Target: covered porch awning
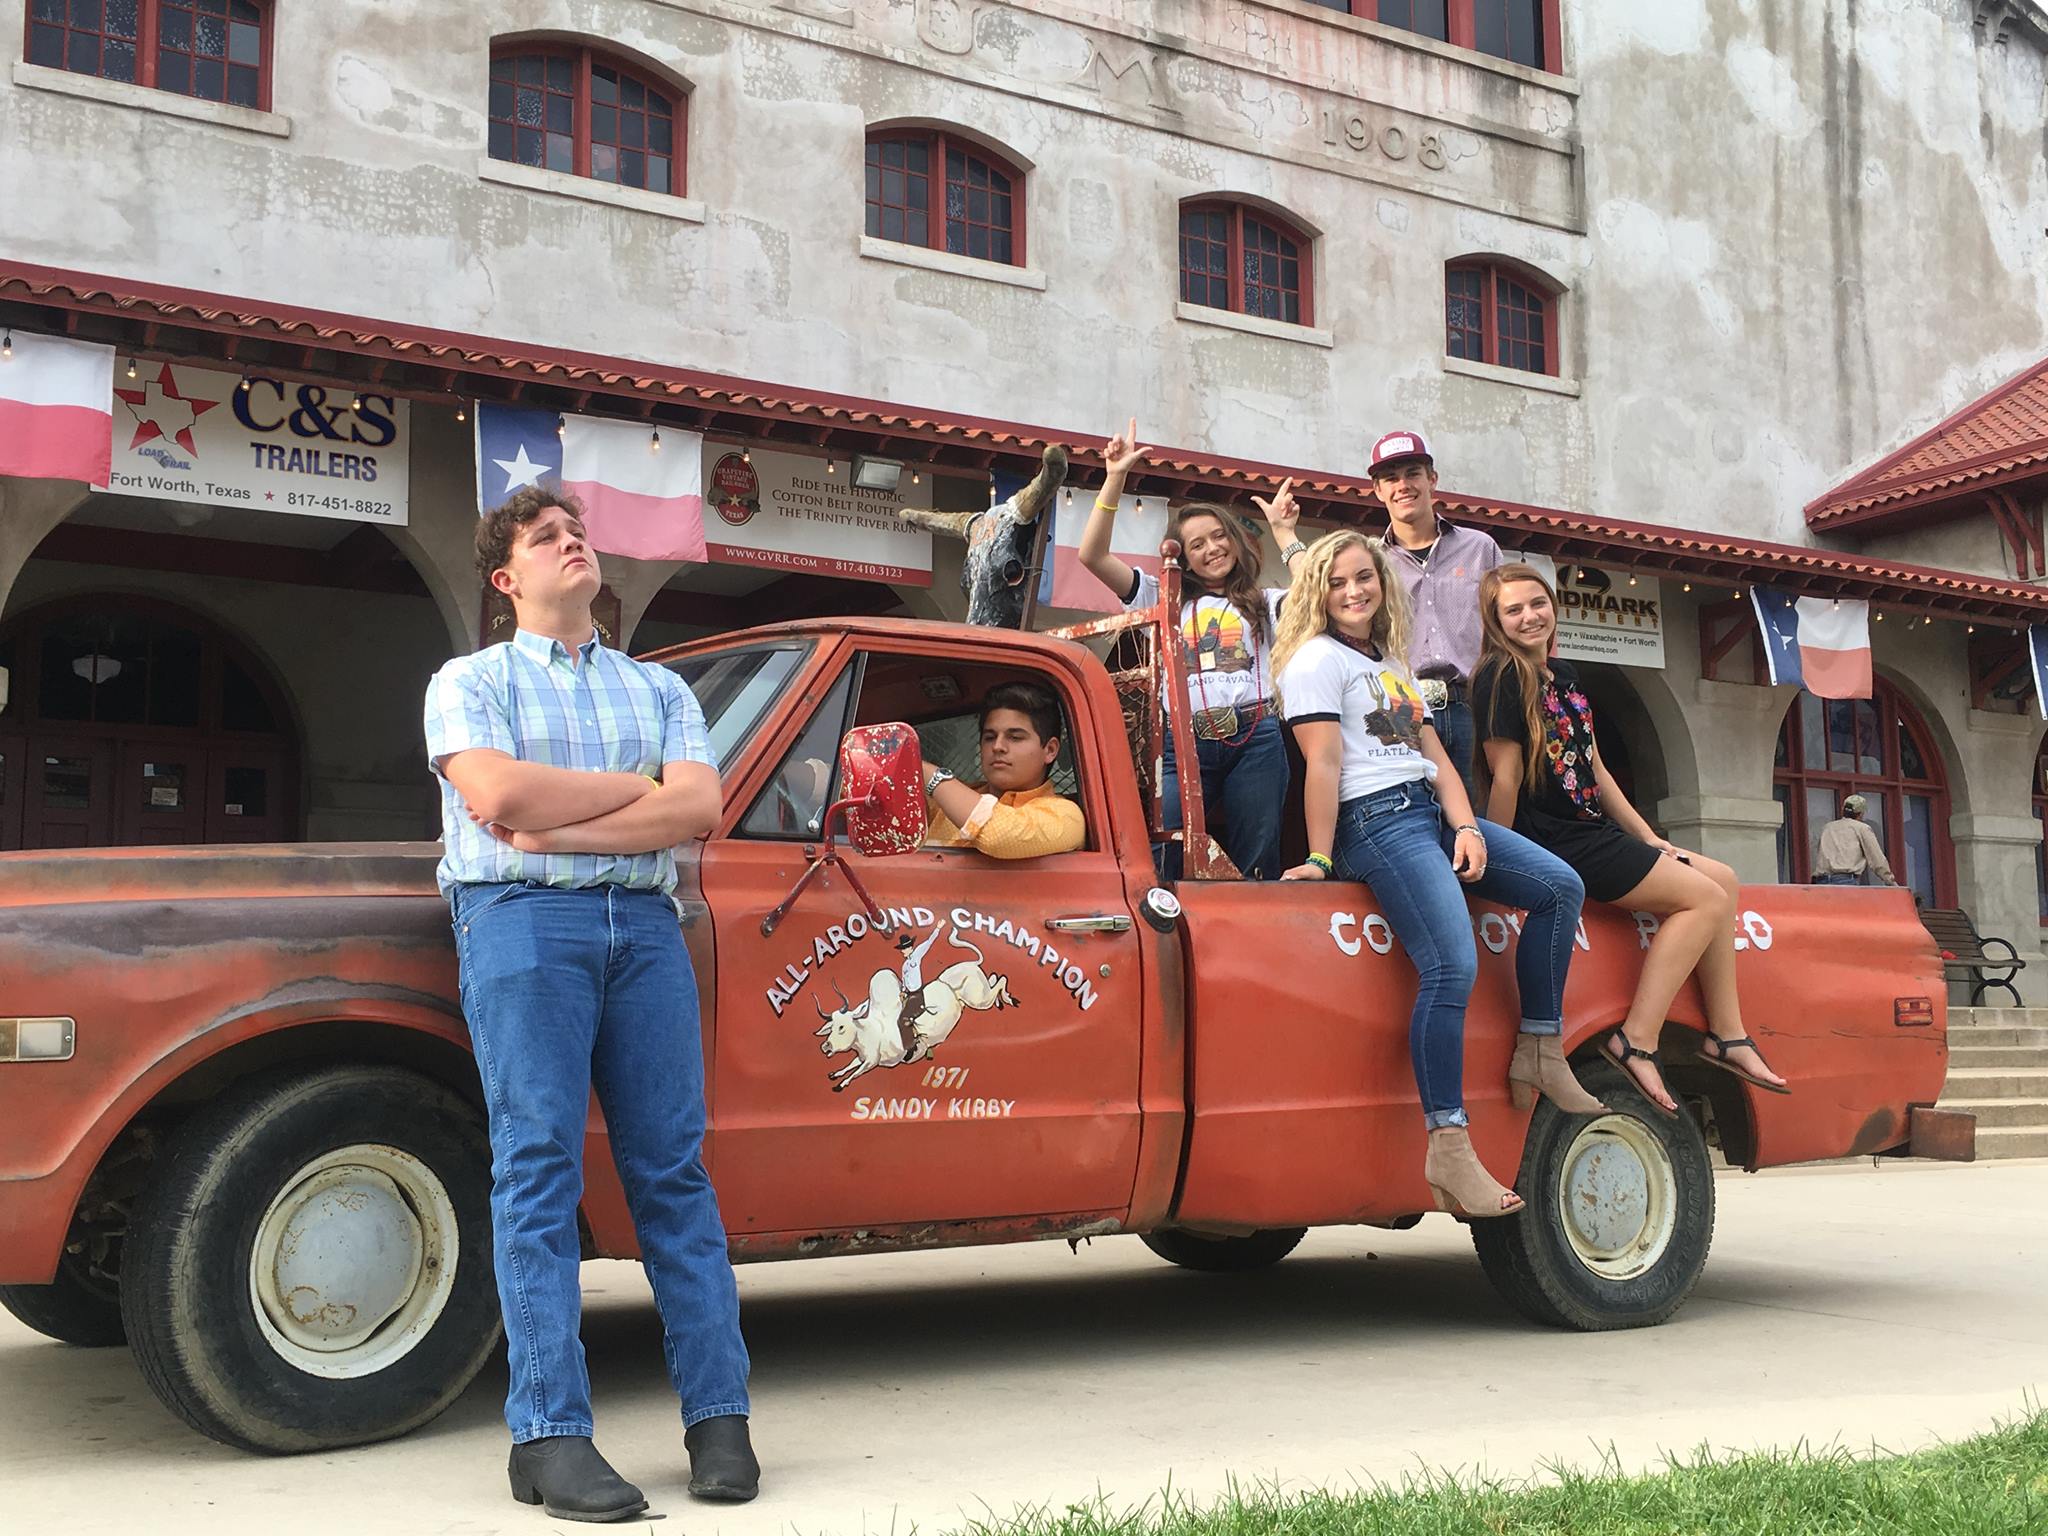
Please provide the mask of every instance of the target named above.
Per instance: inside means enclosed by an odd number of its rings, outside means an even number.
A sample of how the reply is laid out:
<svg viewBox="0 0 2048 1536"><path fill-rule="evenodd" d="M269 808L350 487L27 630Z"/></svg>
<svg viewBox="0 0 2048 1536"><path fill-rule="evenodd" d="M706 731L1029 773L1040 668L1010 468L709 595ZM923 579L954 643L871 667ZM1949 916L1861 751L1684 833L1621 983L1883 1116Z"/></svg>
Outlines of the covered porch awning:
<svg viewBox="0 0 2048 1536"><path fill-rule="evenodd" d="M0 324L105 342L139 358L202 362L283 378L343 382L420 400L492 400L571 412L609 414L733 437L916 460L961 474L983 475L997 466L1027 472L1047 444L1061 444L1079 467L1100 464L1101 433L1024 424L727 376L698 369L554 348L0 260ZM2048 589L1973 574L1523 504L1445 488L1438 499L1448 513L1484 527L1509 548L1727 587L1762 582L1812 595L1865 598L1900 612L2011 626L2048 622ZM1261 462L1159 445L1132 489L1172 495L1265 494L1287 477L1310 517L1379 527L1385 518L1368 479L1315 467Z"/></svg>

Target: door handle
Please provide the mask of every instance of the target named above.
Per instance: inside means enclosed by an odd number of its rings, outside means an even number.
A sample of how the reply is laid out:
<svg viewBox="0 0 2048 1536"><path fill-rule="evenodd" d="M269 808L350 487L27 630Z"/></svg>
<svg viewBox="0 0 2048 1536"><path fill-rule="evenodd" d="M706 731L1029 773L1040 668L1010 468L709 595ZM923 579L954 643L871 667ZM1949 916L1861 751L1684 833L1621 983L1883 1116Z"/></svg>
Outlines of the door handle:
<svg viewBox="0 0 2048 1536"><path fill-rule="evenodd" d="M1128 933L1133 927L1132 919L1126 914L1097 914L1093 915L1053 918L1047 920L1046 927L1057 931L1075 933Z"/></svg>

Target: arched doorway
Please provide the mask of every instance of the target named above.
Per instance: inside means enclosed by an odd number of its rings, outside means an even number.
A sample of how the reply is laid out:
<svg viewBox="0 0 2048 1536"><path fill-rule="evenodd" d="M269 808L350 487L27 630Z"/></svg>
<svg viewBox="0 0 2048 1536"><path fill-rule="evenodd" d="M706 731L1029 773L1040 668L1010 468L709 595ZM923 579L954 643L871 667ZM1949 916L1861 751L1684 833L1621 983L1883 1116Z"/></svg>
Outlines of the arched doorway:
<svg viewBox="0 0 2048 1536"><path fill-rule="evenodd" d="M1877 834L1897 879L1929 906L1955 906L1955 867L1944 766L1932 736L1916 710L1891 683L1879 677L1870 700L1823 700L1801 691L1788 710L1777 741L1773 793L1785 811L1778 839L1779 880L1800 883L1810 880L1820 831L1837 814L1842 797L1857 792L1866 798L1865 819Z"/></svg>
<svg viewBox="0 0 2048 1536"><path fill-rule="evenodd" d="M9 695L0 711L0 849L272 841L300 836L298 734L281 691L260 661L209 621L171 604L128 596L97 595L49 604L0 625L0 668L7 669Z"/></svg>

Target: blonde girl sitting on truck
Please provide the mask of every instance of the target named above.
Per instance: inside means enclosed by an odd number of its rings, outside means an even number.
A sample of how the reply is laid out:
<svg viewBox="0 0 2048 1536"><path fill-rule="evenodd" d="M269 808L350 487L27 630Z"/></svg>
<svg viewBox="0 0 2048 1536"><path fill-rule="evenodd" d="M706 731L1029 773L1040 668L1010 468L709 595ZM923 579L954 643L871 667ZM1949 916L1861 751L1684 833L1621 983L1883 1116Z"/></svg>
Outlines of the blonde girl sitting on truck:
<svg viewBox="0 0 2048 1536"><path fill-rule="evenodd" d="M1378 542L1349 529L1320 538L1299 561L1280 616L1273 656L1280 705L1306 761L1303 796L1309 857L1282 879L1365 881L1419 975L1410 1028L1411 1056L1428 1139L1425 1175L1439 1207L1475 1218L1507 1216L1522 1209L1523 1198L1491 1177L1471 1145L1462 1091L1464 1016L1477 973L1476 944L1466 891L1527 911L1515 956L1527 1057L1517 1046L1517 1070L1569 1112L1598 1112L1603 1106L1580 1088L1559 1051L1564 986L1583 895L1580 879L1562 861L1512 831L1477 819L1406 664L1407 603Z"/></svg>

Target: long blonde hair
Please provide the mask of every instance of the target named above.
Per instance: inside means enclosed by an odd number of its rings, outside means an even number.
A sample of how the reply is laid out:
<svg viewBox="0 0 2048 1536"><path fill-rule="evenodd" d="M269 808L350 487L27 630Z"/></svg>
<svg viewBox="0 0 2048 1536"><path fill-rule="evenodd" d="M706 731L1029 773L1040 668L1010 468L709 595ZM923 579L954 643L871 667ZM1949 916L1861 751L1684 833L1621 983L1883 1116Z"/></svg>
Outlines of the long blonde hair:
<svg viewBox="0 0 2048 1536"><path fill-rule="evenodd" d="M1327 534L1311 545L1294 570L1293 581L1283 602L1270 665L1278 695L1279 677L1290 660L1310 639L1331 629L1327 607L1331 571L1337 558L1353 548L1364 549L1375 566L1382 598L1371 622L1369 637L1382 656L1405 668L1410 624L1407 596L1384 552L1382 541L1348 528Z"/></svg>
<svg viewBox="0 0 2048 1536"><path fill-rule="evenodd" d="M1482 657L1476 668L1471 691L1475 724L1474 767L1484 777L1487 771L1485 731L1492 716L1491 698L1511 670L1519 683L1525 738L1522 792L1533 796L1540 788L1547 769L1547 753L1543 750L1547 728L1541 706L1543 687L1542 667L1507 636L1498 614L1501 588L1516 581L1538 584L1549 598L1553 612L1553 644L1555 638L1556 590L1534 566L1516 563L1497 566L1482 577L1478 598L1483 637Z"/></svg>

